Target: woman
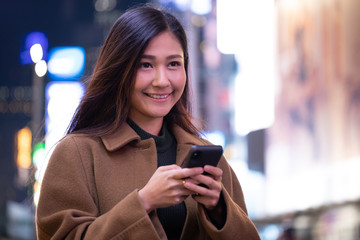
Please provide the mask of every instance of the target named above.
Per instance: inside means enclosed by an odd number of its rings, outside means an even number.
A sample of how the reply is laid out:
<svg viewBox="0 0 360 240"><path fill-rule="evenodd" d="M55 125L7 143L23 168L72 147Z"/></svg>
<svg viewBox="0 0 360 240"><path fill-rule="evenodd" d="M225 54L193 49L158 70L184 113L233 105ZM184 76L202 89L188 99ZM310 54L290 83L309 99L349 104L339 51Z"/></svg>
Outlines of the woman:
<svg viewBox="0 0 360 240"><path fill-rule="evenodd" d="M139 7L126 11L114 24L103 46L89 85L69 128L67 136L60 141L52 155L42 185L40 198L37 211L37 233L39 239L245 239L259 239L256 229L248 217L241 188L234 173L223 157L217 167L207 166L203 168L179 168L192 144L203 145L209 143L199 137L199 130L193 125L189 110L188 53L186 36L180 23L171 14L148 7ZM205 170L209 175L202 174ZM203 183L206 187L198 186Z"/></svg>

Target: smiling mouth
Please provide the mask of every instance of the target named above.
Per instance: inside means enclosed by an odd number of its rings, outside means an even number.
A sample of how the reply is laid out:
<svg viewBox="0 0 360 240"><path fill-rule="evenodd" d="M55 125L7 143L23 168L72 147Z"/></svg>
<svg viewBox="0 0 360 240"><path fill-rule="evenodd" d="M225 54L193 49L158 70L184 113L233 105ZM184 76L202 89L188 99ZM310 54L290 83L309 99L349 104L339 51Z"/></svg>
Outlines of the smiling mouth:
<svg viewBox="0 0 360 240"><path fill-rule="evenodd" d="M167 98L170 94L145 94L152 98L157 99L163 99Z"/></svg>

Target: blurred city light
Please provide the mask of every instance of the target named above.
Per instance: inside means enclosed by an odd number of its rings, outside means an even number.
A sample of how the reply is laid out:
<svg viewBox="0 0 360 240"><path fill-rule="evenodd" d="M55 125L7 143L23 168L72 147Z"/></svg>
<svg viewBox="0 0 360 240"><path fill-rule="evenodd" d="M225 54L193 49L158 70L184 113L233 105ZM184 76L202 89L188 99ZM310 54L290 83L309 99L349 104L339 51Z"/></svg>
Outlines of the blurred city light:
<svg viewBox="0 0 360 240"><path fill-rule="evenodd" d="M34 197L33 195L33 200L35 207L37 207L39 200L41 187L41 183L38 181L36 181L33 186L33 191Z"/></svg>
<svg viewBox="0 0 360 240"><path fill-rule="evenodd" d="M40 44L36 43L38 44L34 44L30 49L30 55L33 62L36 63L40 61L42 59L43 55L43 50Z"/></svg>
<svg viewBox="0 0 360 240"><path fill-rule="evenodd" d="M46 157L45 143L43 142L39 142L34 145L33 149L32 158L33 164L35 168L35 182L33 187L34 199L34 203L36 207L39 199L40 190L40 186L39 182L41 177L43 176L39 175L44 172L45 163Z"/></svg>
<svg viewBox="0 0 360 240"><path fill-rule="evenodd" d="M191 0L158 0L161 5L166 6L170 8L175 8L181 11L186 11L188 10L190 6Z"/></svg>
<svg viewBox="0 0 360 240"><path fill-rule="evenodd" d="M244 136L253 131L270 127L274 120L274 91L273 80L270 75L265 72L265 67L263 72L254 70L252 73L250 68L249 72L244 68L242 73L238 74L235 80L234 93L234 106L235 114L234 118L235 124L234 124L236 132L240 135Z"/></svg>
<svg viewBox="0 0 360 240"><path fill-rule="evenodd" d="M39 170L43 164L44 161L46 156L45 145L45 143L43 142L39 142L34 145L32 155L32 160L34 165L36 169L35 178L35 180L39 180Z"/></svg>
<svg viewBox="0 0 360 240"><path fill-rule="evenodd" d="M244 1L222 0L217 2L216 10L217 12L217 46L220 52L227 54L231 54L235 53L237 48L242 44L241 39L241 33L242 29L238 26L246 23L241 22L242 9L243 5L250 1ZM235 31L234 24L236 24L236 29ZM248 24L247 20L246 24Z"/></svg>
<svg viewBox="0 0 360 240"><path fill-rule="evenodd" d="M99 12L107 11L111 11L112 10L116 7L117 3L117 0L96 0L95 5L95 10Z"/></svg>
<svg viewBox="0 0 360 240"><path fill-rule="evenodd" d="M24 203L20 203L13 201L8 201L6 204L6 216L8 216L6 223L7 236L4 238L0 235L0 239L14 239L29 240L33 240L35 235L36 235L34 226L35 224L34 213L31 208L30 208Z"/></svg>
<svg viewBox="0 0 360 240"><path fill-rule="evenodd" d="M174 8L174 7L179 10L184 12L189 10L193 13L199 15L205 15L210 13L212 9L212 1L210 0L158 0L161 4L170 8Z"/></svg>
<svg viewBox="0 0 360 240"><path fill-rule="evenodd" d="M217 1L217 10L218 16L217 31L218 48L221 52L235 55L239 71L236 76L233 88L233 104L235 113L234 124L236 132L241 135L245 135L252 131L263 129L270 127L274 120L275 69L275 29L274 6L273 2L261 0L247 1L233 1L226 0L222 1ZM234 24L235 22L237 31L234 31Z"/></svg>
<svg viewBox="0 0 360 240"><path fill-rule="evenodd" d="M205 132L204 135L206 136L204 136L207 140L216 145L221 145L225 150L225 135L220 131L212 131L210 132Z"/></svg>
<svg viewBox="0 0 360 240"><path fill-rule="evenodd" d="M30 168L31 164L31 153L32 135L31 131L29 127L25 127L25 128L20 129L17 134L17 160L16 162L18 167L23 168Z"/></svg>
<svg viewBox="0 0 360 240"><path fill-rule="evenodd" d="M68 126L79 103L84 93L84 85L80 82L59 82L50 82L47 87L46 92L47 103L46 114L46 142L45 142L47 150L54 146L58 140L62 138L65 134Z"/></svg>
<svg viewBox="0 0 360 240"><path fill-rule="evenodd" d="M47 86L46 92L47 104L47 110L46 108L47 115L47 119L46 123L47 127L47 132L51 133L52 128L51 124L54 122L59 121L63 122L64 119L70 120L83 95L84 91L84 85L80 82L50 82ZM66 126L69 122L68 120L65 124Z"/></svg>
<svg viewBox="0 0 360 240"><path fill-rule="evenodd" d="M42 61L37 62L35 66L35 73L36 73L38 77L43 77L47 72L47 64L44 60L40 60Z"/></svg>
<svg viewBox="0 0 360 240"><path fill-rule="evenodd" d="M267 214L276 214L290 212L313 207L317 207L328 204L338 204L347 201L356 201L360 195L360 175L358 174L360 169L360 158L347 159L341 162L327 163L316 163L293 172L287 171L285 175L283 170L276 169L281 166L286 169L286 163L281 161L281 156L277 162L270 165L267 178L266 200L265 204L267 210ZM279 194L284 197L278 198ZM289 165L294 163L287 163ZM284 196L284 189L286 193Z"/></svg>
<svg viewBox="0 0 360 240"><path fill-rule="evenodd" d="M247 162L239 158L227 158L238 179L241 184L243 191L245 194L244 198L246 203L247 203L247 207L248 213L251 218L259 217L264 215L265 206L263 202L266 197L265 191L266 187L266 179L264 175L257 171L249 170Z"/></svg>
<svg viewBox="0 0 360 240"><path fill-rule="evenodd" d="M39 148L38 155L34 156L34 163L37 167L36 180L41 184L50 156L56 144L66 133L69 124L84 93L84 86L81 82L69 81L56 81L48 83L46 90L46 97L47 103L45 125L45 151L42 144ZM39 191L40 185L34 187L34 191ZM35 203L36 205L36 198Z"/></svg>
<svg viewBox="0 0 360 240"><path fill-rule="evenodd" d="M176 6L179 10L186 11L187 11L190 5L191 1L192 0L173 0L172 2L174 2ZM168 1L165 0L162 2L170 2L172 1L170 0L171 1L167 0Z"/></svg>
<svg viewBox="0 0 360 240"><path fill-rule="evenodd" d="M212 8L212 1L210 0L192 0L191 3L191 11L196 14L201 15L205 15L211 12Z"/></svg>
<svg viewBox="0 0 360 240"><path fill-rule="evenodd" d="M281 230L279 226L274 224L269 224L271 225L267 225L263 230L261 234L261 239L264 240L273 240L277 238L281 232Z"/></svg>
<svg viewBox="0 0 360 240"><path fill-rule="evenodd" d="M36 31L34 31L29 33L25 36L23 45L20 51L20 59L19 59L21 64L31 64L35 62L35 63L41 60L47 60L48 40L46 34L42 32ZM36 61L33 60L31 54L35 49L35 53L36 51L35 57ZM42 53L41 55L42 55L40 59L39 58L39 46L37 45L40 45ZM30 49L35 46L34 50Z"/></svg>
<svg viewBox="0 0 360 240"><path fill-rule="evenodd" d="M34 202L37 206L42 181L49 159L54 148L57 143L66 133L68 126L85 91L84 85L80 82L74 81L53 81L48 84L46 88L46 97L47 103L45 125L45 143L39 143L35 145L33 153L33 162L36 167L36 171L35 176L36 182L34 185Z"/></svg>
<svg viewBox="0 0 360 240"><path fill-rule="evenodd" d="M83 73L85 65L85 50L81 47L56 47L51 50L49 54L48 69L50 78L53 80L73 80L79 78Z"/></svg>

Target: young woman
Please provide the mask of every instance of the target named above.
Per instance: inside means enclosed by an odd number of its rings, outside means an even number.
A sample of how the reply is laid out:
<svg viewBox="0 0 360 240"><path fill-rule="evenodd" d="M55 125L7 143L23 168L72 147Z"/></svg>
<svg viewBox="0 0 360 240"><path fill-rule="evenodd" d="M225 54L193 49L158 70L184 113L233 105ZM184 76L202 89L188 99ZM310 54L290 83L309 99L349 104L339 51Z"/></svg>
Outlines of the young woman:
<svg viewBox="0 0 360 240"><path fill-rule="evenodd" d="M91 80L69 128L68 134L57 145L52 155L42 184L36 219L38 239L243 239L250 240L259 238L256 228L248 217L241 188L236 176L224 158L220 160L218 167L206 166L202 168L179 168L192 145L204 145L210 143L200 138L198 129L193 125L189 110L188 50L185 32L175 17L166 12L149 7L139 7L126 11L114 24L103 46ZM202 174L205 170L209 175Z"/></svg>

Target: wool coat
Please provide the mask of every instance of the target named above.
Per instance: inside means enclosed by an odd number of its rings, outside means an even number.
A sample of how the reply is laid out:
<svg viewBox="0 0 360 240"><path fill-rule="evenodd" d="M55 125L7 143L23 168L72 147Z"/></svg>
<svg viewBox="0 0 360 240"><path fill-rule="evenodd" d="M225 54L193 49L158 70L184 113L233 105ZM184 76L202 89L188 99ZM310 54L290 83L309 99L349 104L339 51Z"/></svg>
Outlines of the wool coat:
<svg viewBox="0 0 360 240"><path fill-rule="evenodd" d="M51 155L41 187L41 191L36 214L37 239L107 239L134 239L138 240L147 239L166 239L166 235L158 218L155 211L147 213L140 201L137 191L144 187L157 168L157 152L154 138L142 140L128 124L124 123L117 132L109 136L101 137L96 137L83 134L69 134L58 143ZM221 229L217 229L208 218L203 206L190 197L185 200L187 214L181 238L186 240L207 239L242 239L247 240L260 239L256 229L248 216L241 187L233 171L223 156L218 165L223 171L222 183L223 187L222 193L226 206L226 223ZM188 133L178 126L174 126L172 131L177 141L177 151L176 164L181 164L192 145L196 144L201 145L209 143Z"/></svg>

